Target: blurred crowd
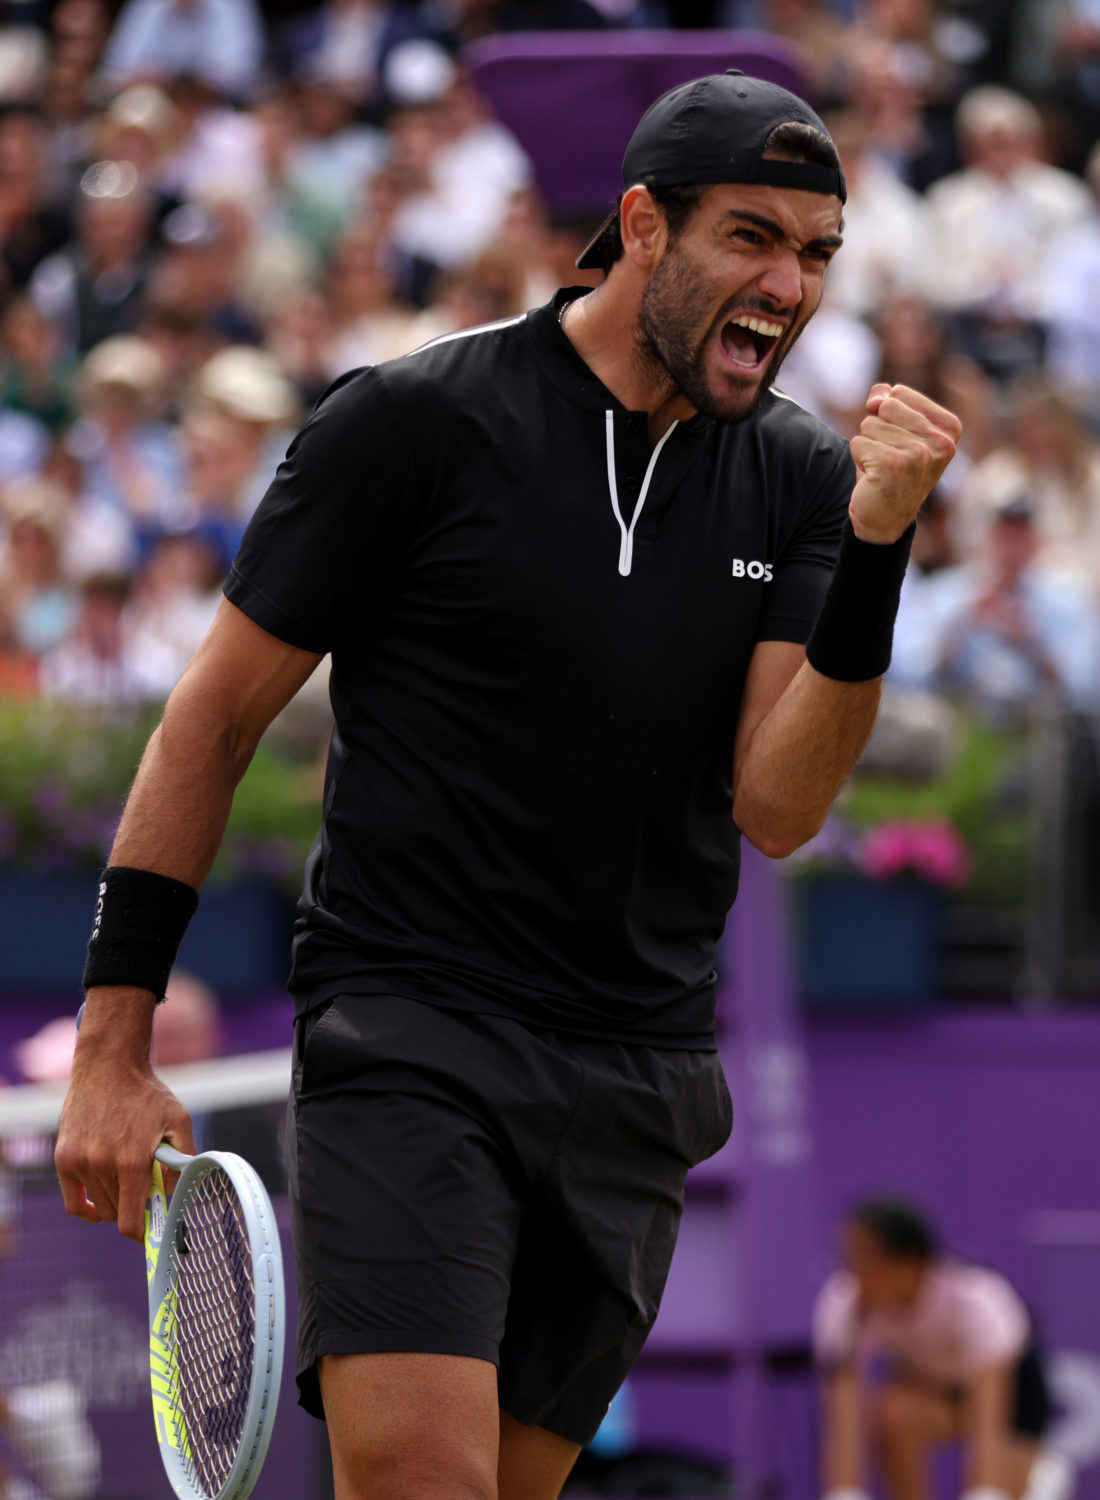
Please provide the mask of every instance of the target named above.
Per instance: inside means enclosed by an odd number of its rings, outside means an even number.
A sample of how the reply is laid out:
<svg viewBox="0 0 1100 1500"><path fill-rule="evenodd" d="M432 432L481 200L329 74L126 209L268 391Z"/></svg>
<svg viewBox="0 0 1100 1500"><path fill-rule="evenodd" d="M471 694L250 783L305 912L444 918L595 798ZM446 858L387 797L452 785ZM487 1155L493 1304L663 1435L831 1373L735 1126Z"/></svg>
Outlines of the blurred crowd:
<svg viewBox="0 0 1100 1500"><path fill-rule="evenodd" d="M782 389L848 434L858 426L868 385L880 379L910 383L954 408L966 423L963 452L923 515L901 613L893 674L898 685L957 695L1000 723L1047 704L1089 711L1100 701L1100 154L1100 7L1095 0L330 0L317 6L257 6L253 0L0 0L0 693L112 704L162 700L203 634L242 531L296 427L331 380L349 368L398 356L441 334L522 311L582 277L571 264L606 204L563 217L550 212L527 154L478 94L462 48L493 31L674 26L755 27L796 45L810 95L833 129L849 181L845 239L820 311L782 371Z"/></svg>

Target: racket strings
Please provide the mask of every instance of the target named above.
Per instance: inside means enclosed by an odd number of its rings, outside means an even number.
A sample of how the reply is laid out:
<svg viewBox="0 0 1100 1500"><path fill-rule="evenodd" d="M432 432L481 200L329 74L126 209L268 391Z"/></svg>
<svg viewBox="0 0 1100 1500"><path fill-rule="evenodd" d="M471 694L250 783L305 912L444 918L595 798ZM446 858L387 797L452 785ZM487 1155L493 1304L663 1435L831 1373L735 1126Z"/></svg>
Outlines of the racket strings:
<svg viewBox="0 0 1100 1500"><path fill-rule="evenodd" d="M255 1293L245 1217L231 1181L219 1167L195 1179L169 1251L169 1274L176 1300L175 1338L181 1425L186 1436L187 1468L200 1493L215 1497L222 1489L239 1453L249 1401L255 1354Z"/></svg>

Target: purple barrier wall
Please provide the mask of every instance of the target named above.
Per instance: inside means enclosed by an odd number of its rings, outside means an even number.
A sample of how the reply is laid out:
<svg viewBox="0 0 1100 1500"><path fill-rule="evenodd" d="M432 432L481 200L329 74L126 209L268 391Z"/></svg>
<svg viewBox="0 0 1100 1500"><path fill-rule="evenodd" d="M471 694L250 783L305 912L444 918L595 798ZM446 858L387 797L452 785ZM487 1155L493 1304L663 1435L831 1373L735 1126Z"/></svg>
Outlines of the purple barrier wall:
<svg viewBox="0 0 1100 1500"><path fill-rule="evenodd" d="M59 1193L44 1171L23 1189L16 1240L4 1262L0 1288L0 1389L4 1394L42 1382L64 1380L79 1393L102 1454L102 1472L96 1500L144 1500L170 1491L156 1448L149 1388L147 1295L142 1247L121 1237L112 1225L88 1226L63 1214ZM320 1494L324 1457L322 1426L296 1407L291 1339L269 1454L254 1492L256 1500L310 1500ZM4 1438L4 1467L25 1468L22 1454ZM294 1327L293 1276L288 1279L290 1327ZM27 1139L11 1144L24 1154L35 1146ZM290 1264L289 1235L283 1225L284 1255Z"/></svg>
<svg viewBox="0 0 1100 1500"><path fill-rule="evenodd" d="M532 159L540 186L555 212L608 212L621 188L621 161L628 138L645 109L663 92L694 77L736 66L802 94L805 88L798 50L774 36L746 31L720 30L704 32L513 33L488 37L471 45L466 54L479 88L499 118L513 130Z"/></svg>
<svg viewBox="0 0 1100 1500"><path fill-rule="evenodd" d="M856 1195L891 1187L918 1197L937 1218L948 1247L1000 1268L1016 1282L1038 1316L1063 1412L1058 1437L1080 1465L1078 1500L1096 1500L1100 1491L1100 1186L1095 1160L1100 1127L1100 1015L1083 1011L1026 1015L969 1011L887 1021L815 1019L808 1028L822 1208L833 1221Z"/></svg>

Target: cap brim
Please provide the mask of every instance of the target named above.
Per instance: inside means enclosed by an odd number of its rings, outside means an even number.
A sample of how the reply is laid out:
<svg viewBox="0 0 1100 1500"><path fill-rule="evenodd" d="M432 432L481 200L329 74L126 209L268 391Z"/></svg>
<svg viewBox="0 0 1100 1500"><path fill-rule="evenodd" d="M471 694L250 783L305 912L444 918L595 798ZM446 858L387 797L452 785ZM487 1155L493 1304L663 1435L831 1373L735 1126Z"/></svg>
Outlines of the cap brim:
<svg viewBox="0 0 1100 1500"><path fill-rule="evenodd" d="M606 232L617 219L619 212L617 205L601 224L574 262L576 268L581 270L596 269L606 269L606 263L601 255L596 252L596 248Z"/></svg>

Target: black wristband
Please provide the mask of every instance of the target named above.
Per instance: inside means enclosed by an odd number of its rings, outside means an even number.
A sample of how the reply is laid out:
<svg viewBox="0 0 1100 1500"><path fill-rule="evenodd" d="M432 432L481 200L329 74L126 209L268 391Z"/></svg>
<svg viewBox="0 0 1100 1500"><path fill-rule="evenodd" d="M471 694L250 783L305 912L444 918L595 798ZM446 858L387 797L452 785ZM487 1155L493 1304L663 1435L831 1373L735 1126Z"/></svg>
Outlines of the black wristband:
<svg viewBox="0 0 1100 1500"><path fill-rule="evenodd" d="M92 933L89 940L83 980L84 990L103 985L125 985L152 991L162 1001L180 943L199 902L198 893L187 884L153 872L133 868L111 866L102 872Z"/></svg>
<svg viewBox="0 0 1100 1500"><path fill-rule="evenodd" d="M890 664L894 624L915 530L915 523L893 544L873 544L857 538L850 521L846 519L835 570L806 647L807 660L816 671L831 679L849 682L868 681L885 673Z"/></svg>

